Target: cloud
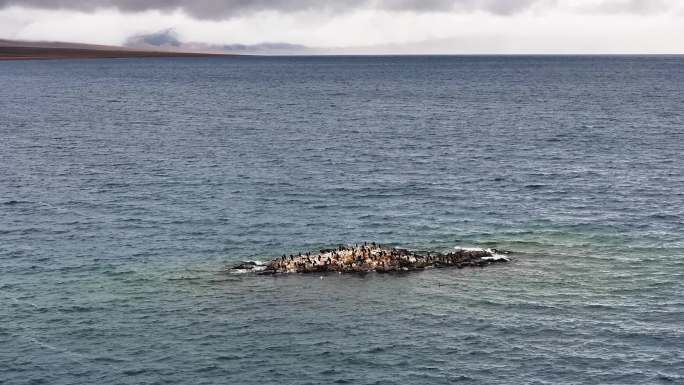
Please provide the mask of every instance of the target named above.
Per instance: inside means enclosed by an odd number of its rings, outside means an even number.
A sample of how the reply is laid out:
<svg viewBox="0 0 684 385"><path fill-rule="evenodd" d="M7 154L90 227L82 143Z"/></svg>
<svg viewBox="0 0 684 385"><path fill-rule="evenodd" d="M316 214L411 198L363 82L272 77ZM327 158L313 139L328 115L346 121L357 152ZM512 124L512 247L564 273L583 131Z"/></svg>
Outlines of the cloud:
<svg viewBox="0 0 684 385"><path fill-rule="evenodd" d="M164 30L147 34L140 34L129 37L125 44L126 46L137 47L151 46L160 47L180 47L181 43L179 40L178 35L173 29L169 28Z"/></svg>
<svg viewBox="0 0 684 385"><path fill-rule="evenodd" d="M193 17L186 11L171 7L165 10L125 11L111 7L87 9L55 9L57 4L68 5L71 0L61 0L49 9L14 6L0 10L0 38L28 40L70 41L97 44L120 45L128 40L130 44L144 44L172 49L220 49L234 52L329 53L573 53L682 53L684 48L680 36L684 36L684 3L680 0L569 0L522 2L464 1L446 3L441 1L394 0L345 2L331 14L333 8L325 8L325 0L320 7L298 11L248 11L242 6L242 14L222 19L210 20ZM101 0L85 1L79 4L106 4ZM0 4L7 4L17 0L0 0ZM350 8L350 4L358 4L356 8ZM37 0L26 0L23 5Z"/></svg>
<svg viewBox="0 0 684 385"><path fill-rule="evenodd" d="M110 0L0 0L0 8L12 6L47 9L61 9L91 12L101 9L113 8L126 12L160 11L169 12L180 10L196 18L219 20L261 11L273 11L285 13L304 11L311 11L340 13L362 9L423 12L439 12L458 11L465 12L480 11L498 14L513 14L527 9L536 4L553 4L557 0L250 0Z"/></svg>
<svg viewBox="0 0 684 385"><path fill-rule="evenodd" d="M675 7L666 0L604 0L595 3L589 6L584 6L583 11L587 13L598 14L647 14L667 11Z"/></svg>
<svg viewBox="0 0 684 385"><path fill-rule="evenodd" d="M172 27L161 31L144 34L137 34L128 38L123 45L130 48L153 49L162 49L167 50L197 52L233 53L246 54L254 54L273 55L294 54L317 53L314 49L303 45L280 42L267 42L255 44L211 44L199 42L182 42L179 38L178 34Z"/></svg>

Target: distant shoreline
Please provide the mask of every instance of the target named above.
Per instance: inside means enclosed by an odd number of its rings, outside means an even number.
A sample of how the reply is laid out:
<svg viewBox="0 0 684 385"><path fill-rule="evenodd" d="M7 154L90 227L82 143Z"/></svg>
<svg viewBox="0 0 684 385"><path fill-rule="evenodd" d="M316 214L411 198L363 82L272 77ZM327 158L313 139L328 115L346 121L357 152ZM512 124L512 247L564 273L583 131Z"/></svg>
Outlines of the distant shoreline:
<svg viewBox="0 0 684 385"><path fill-rule="evenodd" d="M55 48L23 46L0 46L0 61L33 60L81 59L146 58L166 58L189 57L227 57L235 55L204 53L172 52L160 51L127 50L125 49L97 49L75 48Z"/></svg>

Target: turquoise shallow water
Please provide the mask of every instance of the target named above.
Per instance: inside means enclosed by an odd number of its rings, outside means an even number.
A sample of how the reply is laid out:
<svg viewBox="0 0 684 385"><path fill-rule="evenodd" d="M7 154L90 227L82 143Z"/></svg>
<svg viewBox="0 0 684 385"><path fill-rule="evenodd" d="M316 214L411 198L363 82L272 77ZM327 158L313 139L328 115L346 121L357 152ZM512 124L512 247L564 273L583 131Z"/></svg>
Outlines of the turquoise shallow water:
<svg viewBox="0 0 684 385"><path fill-rule="evenodd" d="M152 59L0 63L0 384L322 383L397 384L624 384L684 382L684 136L683 57L322 57L316 58ZM445 250L458 246L513 249L512 263L483 269L435 270L406 275L260 277L228 274L224 269L234 262L366 240L424 250Z"/></svg>

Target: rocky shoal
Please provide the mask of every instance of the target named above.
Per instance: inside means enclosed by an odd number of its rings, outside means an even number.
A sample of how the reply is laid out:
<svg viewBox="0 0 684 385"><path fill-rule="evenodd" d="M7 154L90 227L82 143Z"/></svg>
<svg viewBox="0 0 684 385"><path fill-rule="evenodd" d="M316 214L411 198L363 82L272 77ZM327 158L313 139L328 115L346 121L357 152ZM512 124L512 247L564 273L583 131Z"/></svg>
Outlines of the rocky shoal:
<svg viewBox="0 0 684 385"><path fill-rule="evenodd" d="M231 268L231 270L243 272L252 271L262 275L293 273L367 273L371 272L384 273L402 272L432 268L454 267L458 268L471 267L484 267L492 264L509 262L508 258L502 255L508 252L491 249L459 249L446 253L420 253L401 248L387 247L374 243L365 243L361 245L349 246L340 246L334 249L323 249L316 253L307 252L294 255L283 255L266 263L252 262L244 262Z"/></svg>

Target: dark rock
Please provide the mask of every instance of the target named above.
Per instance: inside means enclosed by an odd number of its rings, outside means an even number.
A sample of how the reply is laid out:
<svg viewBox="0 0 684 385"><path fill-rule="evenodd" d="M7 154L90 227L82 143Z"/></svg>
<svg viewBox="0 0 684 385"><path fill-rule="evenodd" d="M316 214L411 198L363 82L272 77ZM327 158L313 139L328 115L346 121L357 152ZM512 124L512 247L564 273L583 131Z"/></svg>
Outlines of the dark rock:
<svg viewBox="0 0 684 385"><path fill-rule="evenodd" d="M261 275L270 275L282 273L332 273L365 274L370 272L385 273L405 273L430 267L437 268L455 267L460 269L466 267L484 267L494 263L500 263L509 261L505 257L495 258L494 252L486 250L467 250L459 249L445 254L439 253L432 253L423 254L405 249L382 247L374 243L365 243L361 246L349 247L339 247L335 249L321 249L318 255L307 253L288 259L283 257L277 258L264 265L253 262L244 262L232 268L234 269L257 271Z"/></svg>

